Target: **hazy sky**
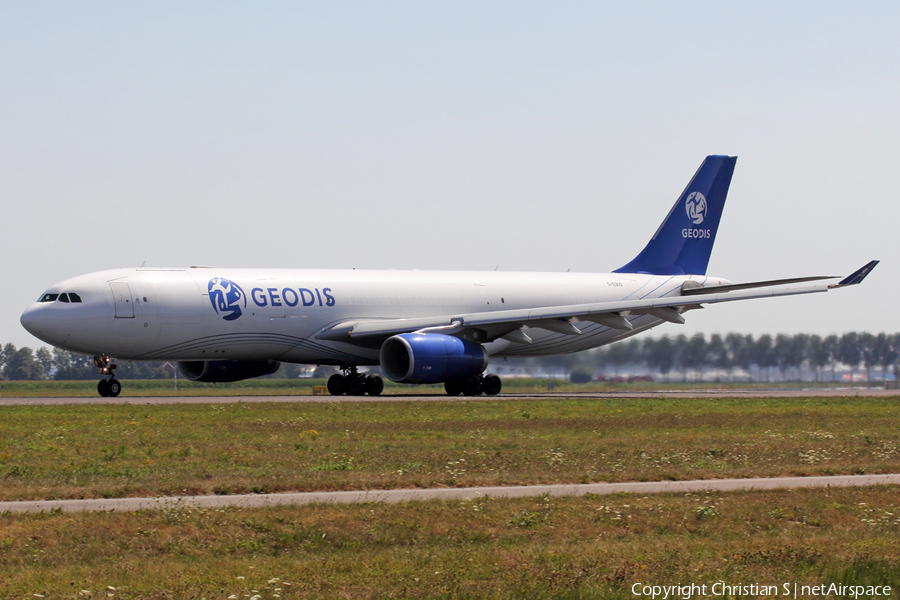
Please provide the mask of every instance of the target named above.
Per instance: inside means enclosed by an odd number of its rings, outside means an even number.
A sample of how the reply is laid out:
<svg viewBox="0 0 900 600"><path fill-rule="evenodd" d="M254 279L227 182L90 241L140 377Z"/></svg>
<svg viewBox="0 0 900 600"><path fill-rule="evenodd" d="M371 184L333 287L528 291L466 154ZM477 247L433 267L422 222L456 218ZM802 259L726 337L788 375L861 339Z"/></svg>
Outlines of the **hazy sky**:
<svg viewBox="0 0 900 600"><path fill-rule="evenodd" d="M121 266L182 266L421 269L607 271L627 263L646 243L706 154L727 153L740 157L708 272L737 281L820 274L845 275L873 258L884 261L862 286L824 295L734 303L687 314L687 326L666 325L658 333L898 331L897 169L900 158L900 3L552 2L215 3L9 2L0 4L0 183L3 289L0 299L0 343L40 346L19 324L19 315L47 286L74 275Z"/></svg>

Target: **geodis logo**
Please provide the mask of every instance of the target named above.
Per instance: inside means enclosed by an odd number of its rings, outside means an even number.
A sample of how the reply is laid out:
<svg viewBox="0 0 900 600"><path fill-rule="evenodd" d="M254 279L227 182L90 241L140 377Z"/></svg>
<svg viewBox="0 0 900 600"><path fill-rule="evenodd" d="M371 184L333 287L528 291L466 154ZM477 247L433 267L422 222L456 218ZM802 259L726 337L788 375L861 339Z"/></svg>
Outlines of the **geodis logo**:
<svg viewBox="0 0 900 600"><path fill-rule="evenodd" d="M694 225L699 225L703 223L708 211L708 204L704 195L700 192L690 192L685 201L685 210L688 217ZM702 229L694 227L681 229L683 238L703 239L707 239L711 237L711 229Z"/></svg>
<svg viewBox="0 0 900 600"><path fill-rule="evenodd" d="M685 207L688 218L696 225L702 224L707 213L708 207L705 196L699 192L692 192L686 199Z"/></svg>
<svg viewBox="0 0 900 600"><path fill-rule="evenodd" d="M214 278L209 281L208 286L209 298L217 314L223 314L223 319L230 321L238 319L242 314L242 308L246 310L247 304L247 296L239 285L225 278Z"/></svg>
<svg viewBox="0 0 900 600"><path fill-rule="evenodd" d="M226 278L218 277L209 280L208 285L209 298L216 313L221 315L224 320L233 321L241 317L244 311L248 306L248 298L258 307L295 307L299 306L308 307L316 306L325 307L332 307L336 305L336 300L332 293L332 289L328 287L320 288L293 288L289 287L279 288L273 287L252 289L249 297L238 284Z"/></svg>

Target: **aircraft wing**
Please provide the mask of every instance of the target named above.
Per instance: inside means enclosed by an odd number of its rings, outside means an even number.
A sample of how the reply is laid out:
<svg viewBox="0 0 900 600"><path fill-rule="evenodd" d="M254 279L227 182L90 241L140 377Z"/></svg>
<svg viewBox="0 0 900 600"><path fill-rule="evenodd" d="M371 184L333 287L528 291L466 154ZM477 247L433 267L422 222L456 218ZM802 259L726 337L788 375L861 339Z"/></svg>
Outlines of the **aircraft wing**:
<svg viewBox="0 0 900 600"><path fill-rule="evenodd" d="M417 331L453 334L469 328L479 328L489 326L504 326L510 333L523 326L541 328L560 333L576 335L581 332L571 321L592 321L625 331L632 328L622 314L650 314L667 321L683 323L682 312L705 304L823 292L861 283L879 261L873 260L837 283L821 283L826 279L837 279L837 277L808 277L684 289L676 296L570 305L495 311L403 319L368 319L338 323L317 335L318 339L358 343L369 337L381 337ZM529 341L526 336L522 341Z"/></svg>

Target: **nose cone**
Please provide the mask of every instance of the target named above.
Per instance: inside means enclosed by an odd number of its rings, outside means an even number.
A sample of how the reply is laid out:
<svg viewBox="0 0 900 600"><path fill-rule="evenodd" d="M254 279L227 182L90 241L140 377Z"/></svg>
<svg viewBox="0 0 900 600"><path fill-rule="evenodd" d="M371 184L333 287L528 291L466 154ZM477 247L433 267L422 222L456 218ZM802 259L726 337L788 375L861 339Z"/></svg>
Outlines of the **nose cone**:
<svg viewBox="0 0 900 600"><path fill-rule="evenodd" d="M65 341L68 328L58 314L54 314L54 302L49 303L37 303L25 311L20 318L20 322L27 331L40 340L54 346L62 347L66 345Z"/></svg>
<svg viewBox="0 0 900 600"><path fill-rule="evenodd" d="M25 311L20 318L20 322L27 331L36 337L40 338L45 325L45 319L41 317L41 307L38 305L34 305Z"/></svg>

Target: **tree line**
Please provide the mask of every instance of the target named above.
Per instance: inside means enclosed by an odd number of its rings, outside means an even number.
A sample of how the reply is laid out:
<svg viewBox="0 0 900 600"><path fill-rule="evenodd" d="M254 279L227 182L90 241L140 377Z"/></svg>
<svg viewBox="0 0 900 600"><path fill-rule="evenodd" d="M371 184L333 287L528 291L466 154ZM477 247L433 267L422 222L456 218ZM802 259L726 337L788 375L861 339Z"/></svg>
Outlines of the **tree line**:
<svg viewBox="0 0 900 600"><path fill-rule="evenodd" d="M783 334L758 336L736 333L706 335L699 333L689 337L684 335L638 338L617 343L586 353L582 358L569 358L571 371L614 372L627 367L643 367L667 380L676 372L684 379L701 380L706 372L715 372L717 378L733 379L739 377L769 381L773 376L783 380L801 381L803 367L817 381L835 381L837 370L848 371L852 381L855 374L864 372L868 381L875 376L886 377L889 372L896 375L900 369L900 334L848 332L842 335Z"/></svg>
<svg viewBox="0 0 900 600"><path fill-rule="evenodd" d="M548 371L562 369L583 379L591 379L598 373L618 372L623 369L642 367L667 379L674 373L679 373L683 379L700 379L711 370L732 379L738 376L767 380L774 375L783 380L800 380L803 366L813 373L817 381L834 380L837 369L849 370L851 377L862 370L870 381L874 374L882 376L900 373L900 334L848 332L842 335L783 334L755 336L741 333L715 334L708 337L704 334L634 338L597 349L571 355L527 359L509 362L533 369ZM91 380L99 377L91 357L55 348L42 347L35 351L28 347L18 349L8 342L0 352L0 378L8 380ZM164 379L172 376L162 362L118 361L117 377L131 379ZM297 377L301 367L285 364L276 376Z"/></svg>
<svg viewBox="0 0 900 600"><path fill-rule="evenodd" d="M92 380L100 378L92 357L71 352L58 348L49 349L45 346L35 351L28 347L16 348L12 343L6 343L0 352L0 376L6 380ZM157 362L118 361L117 376L130 379L162 379L172 377L163 367L163 363Z"/></svg>

